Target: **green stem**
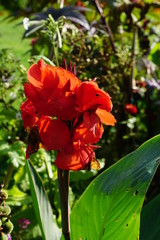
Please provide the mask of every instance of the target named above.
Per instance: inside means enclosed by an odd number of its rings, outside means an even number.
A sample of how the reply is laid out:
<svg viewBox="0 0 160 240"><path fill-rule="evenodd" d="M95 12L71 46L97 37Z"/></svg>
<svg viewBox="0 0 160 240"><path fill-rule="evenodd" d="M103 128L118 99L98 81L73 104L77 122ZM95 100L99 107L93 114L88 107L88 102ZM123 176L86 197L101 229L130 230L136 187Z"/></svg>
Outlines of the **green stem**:
<svg viewBox="0 0 160 240"><path fill-rule="evenodd" d="M58 68L59 64L58 57L58 53L57 48L53 42L54 57L55 57L56 65ZM54 63L53 59L52 60Z"/></svg>
<svg viewBox="0 0 160 240"><path fill-rule="evenodd" d="M69 183L69 171L63 170L58 168L58 183L59 187L60 201L61 207L62 225L62 231L65 238L65 240L70 240L70 234L69 217L69 206L68 201Z"/></svg>

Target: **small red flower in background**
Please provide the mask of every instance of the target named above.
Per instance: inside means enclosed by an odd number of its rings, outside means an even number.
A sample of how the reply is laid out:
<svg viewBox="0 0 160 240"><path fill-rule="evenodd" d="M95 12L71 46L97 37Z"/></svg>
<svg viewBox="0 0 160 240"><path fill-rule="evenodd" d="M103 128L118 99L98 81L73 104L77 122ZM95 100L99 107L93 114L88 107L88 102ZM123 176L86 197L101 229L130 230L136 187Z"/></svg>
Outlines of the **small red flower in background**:
<svg viewBox="0 0 160 240"><path fill-rule="evenodd" d="M136 106L132 104L127 104L124 106L124 110L132 115L136 115L138 111Z"/></svg>
<svg viewBox="0 0 160 240"><path fill-rule="evenodd" d="M82 1L78 0L76 4L78 7L85 7L85 6Z"/></svg>
<svg viewBox="0 0 160 240"><path fill-rule="evenodd" d="M93 145L101 139L104 130L102 123L113 126L116 122L115 118L110 112L112 109L112 103L109 94L99 88L95 82L82 82L75 76L76 72L75 65L72 69L70 62L68 67L66 64L66 60L63 64L64 68L47 65L42 59L37 64L33 64L29 69L27 76L29 83L25 83L24 88L25 94L27 98L26 102L22 103L21 110L24 126L27 130L29 134L28 139L28 145L26 153L27 158L41 147L47 150L57 150L57 157L55 163L56 167L66 170L71 170L90 169L90 167L97 169L99 168L99 164L95 157L94 149L98 147Z"/></svg>
<svg viewBox="0 0 160 240"><path fill-rule="evenodd" d="M32 47L33 46L35 45L35 44L38 40L38 38L32 38L30 43Z"/></svg>

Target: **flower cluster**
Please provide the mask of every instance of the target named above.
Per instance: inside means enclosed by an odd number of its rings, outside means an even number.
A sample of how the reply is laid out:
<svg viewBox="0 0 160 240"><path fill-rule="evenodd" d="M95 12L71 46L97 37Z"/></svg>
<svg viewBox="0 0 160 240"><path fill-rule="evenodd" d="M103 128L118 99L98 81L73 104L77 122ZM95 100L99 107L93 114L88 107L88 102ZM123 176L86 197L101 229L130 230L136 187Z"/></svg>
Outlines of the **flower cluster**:
<svg viewBox="0 0 160 240"><path fill-rule="evenodd" d="M125 104L124 109L126 112L132 115L136 115L138 111L136 106L130 103L126 103L128 104Z"/></svg>
<svg viewBox="0 0 160 240"><path fill-rule="evenodd" d="M19 228L22 229L27 229L31 223L30 220L29 220L25 218L21 218L21 220L20 218L18 222L19 224Z"/></svg>
<svg viewBox="0 0 160 240"><path fill-rule="evenodd" d="M44 148L47 150L57 150L57 155L55 165L59 168L65 170L77 170L90 168L91 164L96 162L94 150L97 146L93 145L98 142L102 136L104 130L102 123L113 126L116 121L114 117L110 112L112 108L112 103L109 94L100 89L94 81L89 81L81 82L75 75L75 67L72 72L60 67L55 67L48 65L41 59L37 64L33 64L29 69L27 77L29 82L24 84L24 91L27 99L21 106L21 113L25 128L29 134L28 141L28 145L26 154L27 158L40 148Z"/></svg>

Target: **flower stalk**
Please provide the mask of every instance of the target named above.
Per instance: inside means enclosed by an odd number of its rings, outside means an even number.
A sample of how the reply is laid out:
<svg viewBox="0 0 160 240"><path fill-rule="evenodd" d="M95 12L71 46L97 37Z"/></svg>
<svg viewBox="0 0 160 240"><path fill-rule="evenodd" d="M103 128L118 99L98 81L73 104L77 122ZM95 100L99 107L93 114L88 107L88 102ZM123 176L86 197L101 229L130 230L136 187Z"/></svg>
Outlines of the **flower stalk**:
<svg viewBox="0 0 160 240"><path fill-rule="evenodd" d="M58 182L60 198L61 211L62 223L62 230L65 240L70 240L70 232L69 215L69 205L68 201L69 183L69 171L60 169L59 168L57 169L58 173Z"/></svg>

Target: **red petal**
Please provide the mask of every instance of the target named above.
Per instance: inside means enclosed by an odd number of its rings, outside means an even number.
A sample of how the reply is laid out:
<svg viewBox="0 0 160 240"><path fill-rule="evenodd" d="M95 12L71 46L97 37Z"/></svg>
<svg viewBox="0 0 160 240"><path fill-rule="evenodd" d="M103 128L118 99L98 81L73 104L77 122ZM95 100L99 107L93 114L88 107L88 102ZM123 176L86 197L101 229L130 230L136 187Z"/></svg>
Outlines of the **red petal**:
<svg viewBox="0 0 160 240"><path fill-rule="evenodd" d="M56 166L61 169L66 170L75 170L73 171L84 169L84 168L95 156L95 154L92 148L88 146L81 142L74 142L71 151L64 150L58 153L55 163Z"/></svg>
<svg viewBox="0 0 160 240"><path fill-rule="evenodd" d="M39 99L38 98L38 94L33 86L27 83L26 84L25 82L24 87L25 96L33 102L35 103L35 100Z"/></svg>
<svg viewBox="0 0 160 240"><path fill-rule="evenodd" d="M34 86L38 88L42 88L43 85L42 82L44 70L46 66L45 62L41 59L42 60L39 60L37 64L34 64L29 68L27 76L29 82Z"/></svg>
<svg viewBox="0 0 160 240"><path fill-rule="evenodd" d="M77 107L82 111L91 110L89 109L94 110L98 107L106 110L109 112L112 108L112 103L109 94L100 89L96 83L92 81L93 82L84 82L79 85L76 90L76 99Z"/></svg>
<svg viewBox="0 0 160 240"><path fill-rule="evenodd" d="M71 73L71 72L60 67L57 68L57 73L60 80L59 88L63 88L68 82L70 83L69 86L69 88L65 90L68 91L74 91L77 85L78 86L80 84L80 80Z"/></svg>
<svg viewBox="0 0 160 240"><path fill-rule="evenodd" d="M51 118L47 116L42 116L44 117L41 117L37 124L37 125L39 129L39 134L42 141L49 151L50 150L59 150L65 148L65 146L69 144L70 142L70 133L68 128L66 124L60 120L52 119Z"/></svg>
<svg viewBox="0 0 160 240"><path fill-rule="evenodd" d="M97 108L96 112L95 112L100 119L102 123L105 123L103 124L114 126L116 122L116 120L113 115L105 110L98 108Z"/></svg>
<svg viewBox="0 0 160 240"><path fill-rule="evenodd" d="M32 102L28 99L23 103L22 103L20 107L21 111L22 118L24 125L25 128L34 126L37 121L36 112L36 111L35 107L34 107Z"/></svg>
<svg viewBox="0 0 160 240"><path fill-rule="evenodd" d="M104 130L102 125L99 119L95 113L90 114L87 112L84 113L83 122L75 129L73 137L73 141L77 141L80 140L85 143L89 144L93 144L99 141L101 138Z"/></svg>

